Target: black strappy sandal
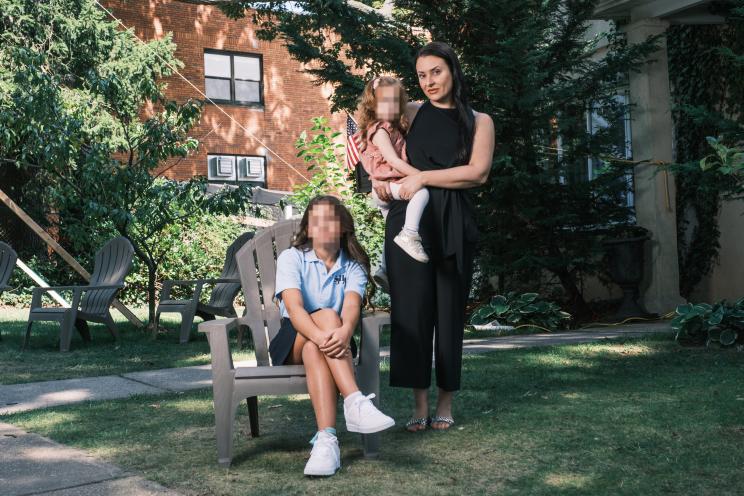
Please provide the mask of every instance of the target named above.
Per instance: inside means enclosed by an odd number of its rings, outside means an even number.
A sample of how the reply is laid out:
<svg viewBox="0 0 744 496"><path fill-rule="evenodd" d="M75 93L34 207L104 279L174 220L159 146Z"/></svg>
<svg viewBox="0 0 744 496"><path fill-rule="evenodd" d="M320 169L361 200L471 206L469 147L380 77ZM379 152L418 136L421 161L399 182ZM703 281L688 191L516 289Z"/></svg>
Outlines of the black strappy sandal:
<svg viewBox="0 0 744 496"><path fill-rule="evenodd" d="M453 418L448 416L435 416L430 418L429 424L431 425L432 430L441 431L445 431L450 429L455 422ZM442 423L447 424L447 427L437 428L433 427L433 423Z"/></svg>
<svg viewBox="0 0 744 496"><path fill-rule="evenodd" d="M427 417L423 417L419 418L413 418L408 421L405 426L405 431L413 433L426 430L426 428L429 423L430 419ZM410 427L415 425L424 427L422 428L416 428L415 430L411 430Z"/></svg>

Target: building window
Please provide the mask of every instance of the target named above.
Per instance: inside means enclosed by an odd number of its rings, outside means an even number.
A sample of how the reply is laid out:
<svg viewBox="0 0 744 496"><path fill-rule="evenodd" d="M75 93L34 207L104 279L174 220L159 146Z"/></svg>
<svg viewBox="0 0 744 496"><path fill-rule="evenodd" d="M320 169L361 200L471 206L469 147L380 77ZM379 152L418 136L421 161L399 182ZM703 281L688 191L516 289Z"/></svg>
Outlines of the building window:
<svg viewBox="0 0 744 496"><path fill-rule="evenodd" d="M244 182L261 186L266 186L266 157L259 156L225 155L209 154L208 157L208 181L218 183L231 183Z"/></svg>
<svg viewBox="0 0 744 496"><path fill-rule="evenodd" d="M629 99L627 93L617 94L615 98L618 105L627 110L615 124L620 131L620 135L617 143L613 148L612 154L616 159L632 161L631 133L630 115L626 112L629 107ZM600 115L599 109L592 108L587 114L587 131L592 135L603 129L610 127L610 123ZM634 206L634 180L632 172L632 167L626 176L626 180L628 184L628 191L627 196L624 200L629 208ZM587 176L589 180L594 179L602 165L600 160L593 158L589 158L587 164Z"/></svg>
<svg viewBox="0 0 744 496"><path fill-rule="evenodd" d="M263 105L262 55L205 50L204 55L205 92L208 97L216 102L258 106Z"/></svg>

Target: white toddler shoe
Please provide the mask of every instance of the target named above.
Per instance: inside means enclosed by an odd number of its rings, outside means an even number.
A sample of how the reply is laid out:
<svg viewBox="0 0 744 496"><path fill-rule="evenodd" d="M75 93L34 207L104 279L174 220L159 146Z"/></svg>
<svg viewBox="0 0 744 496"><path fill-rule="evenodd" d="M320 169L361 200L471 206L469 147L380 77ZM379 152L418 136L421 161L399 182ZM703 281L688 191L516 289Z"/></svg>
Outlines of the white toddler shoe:
<svg viewBox="0 0 744 496"><path fill-rule="evenodd" d="M421 242L421 238L419 234L410 234L402 230L394 239L394 242L410 256L420 262L425 263L429 261L429 258L424 249Z"/></svg>

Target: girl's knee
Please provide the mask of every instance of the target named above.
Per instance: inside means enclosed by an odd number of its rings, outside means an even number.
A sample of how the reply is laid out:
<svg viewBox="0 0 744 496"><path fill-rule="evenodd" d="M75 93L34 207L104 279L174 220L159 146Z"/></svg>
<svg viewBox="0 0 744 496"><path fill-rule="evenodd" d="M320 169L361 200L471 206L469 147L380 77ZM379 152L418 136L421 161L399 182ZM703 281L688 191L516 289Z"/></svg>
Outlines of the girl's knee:
<svg viewBox="0 0 744 496"><path fill-rule="evenodd" d="M311 317L315 323L321 327L336 327L341 325L341 318L335 310L328 308L323 308L311 314Z"/></svg>
<svg viewBox="0 0 744 496"><path fill-rule="evenodd" d="M305 360L309 357L321 356L322 354L320 350L314 342L307 340L302 347L302 355Z"/></svg>

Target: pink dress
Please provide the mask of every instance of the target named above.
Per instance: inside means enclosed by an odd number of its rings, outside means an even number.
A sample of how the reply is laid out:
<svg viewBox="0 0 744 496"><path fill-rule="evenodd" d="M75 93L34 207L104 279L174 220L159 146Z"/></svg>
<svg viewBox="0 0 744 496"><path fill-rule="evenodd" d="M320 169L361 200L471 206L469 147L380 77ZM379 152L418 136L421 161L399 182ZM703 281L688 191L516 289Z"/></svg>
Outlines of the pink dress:
<svg viewBox="0 0 744 496"><path fill-rule="evenodd" d="M404 175L397 171L385 161L378 147L372 142L372 138L378 130L383 129L389 134L393 147L400 158L407 162L407 157L405 147L405 140L401 132L394 128L389 122L381 121L376 121L369 126L367 133L367 144L365 149L361 153L360 159L365 170L372 179L382 181L392 180L404 177Z"/></svg>

